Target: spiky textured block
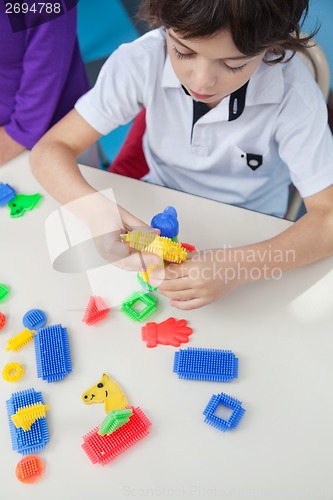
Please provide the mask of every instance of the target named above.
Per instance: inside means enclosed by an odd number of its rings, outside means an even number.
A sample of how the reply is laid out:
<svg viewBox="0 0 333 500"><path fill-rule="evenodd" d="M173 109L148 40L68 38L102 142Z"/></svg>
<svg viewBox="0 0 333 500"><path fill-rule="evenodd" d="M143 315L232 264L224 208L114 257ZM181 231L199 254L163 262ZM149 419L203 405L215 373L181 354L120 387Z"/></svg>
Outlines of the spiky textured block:
<svg viewBox="0 0 333 500"><path fill-rule="evenodd" d="M20 349L25 345L34 339L34 331L30 330L26 328L20 332L16 335L10 339L8 341L6 350L9 351L13 350L16 351Z"/></svg>
<svg viewBox="0 0 333 500"><path fill-rule="evenodd" d="M148 434L151 423L149 420L139 407L129 407L134 411L129 421L111 434L102 436L98 434L98 427L95 428L83 437L84 442L81 446L93 464L98 463L105 465Z"/></svg>
<svg viewBox="0 0 333 500"><path fill-rule="evenodd" d="M156 298L149 293L142 290L135 292L128 297L122 304L121 309L124 313L132 319L136 321L142 321L148 317L156 310L157 306L157 302ZM135 310L135 304L142 302L145 306L143 310L139 311Z"/></svg>
<svg viewBox="0 0 333 500"><path fill-rule="evenodd" d="M92 296L89 300L85 313L82 320L84 322L89 326L90 326L100 321L108 316L110 309L101 296Z"/></svg>
<svg viewBox="0 0 333 500"><path fill-rule="evenodd" d="M2 283L0 283L0 302L6 299L9 293L9 287L6 285Z"/></svg>
<svg viewBox="0 0 333 500"><path fill-rule="evenodd" d="M187 256L187 252L180 243L172 241L170 238L159 236L155 233L146 233L135 230L128 233L123 237L124 241L128 243L130 247L139 251L151 253L158 255L164 260L172 262L180 263L186 260Z"/></svg>
<svg viewBox="0 0 333 500"><path fill-rule="evenodd" d="M6 324L6 316L2 313L0 311L0 331Z"/></svg>
<svg viewBox="0 0 333 500"><path fill-rule="evenodd" d="M21 428L16 428L11 417L16 414L19 409L37 403L44 404L41 392L36 392L33 388L11 394L11 398L7 402L7 409L12 445L13 450L25 455L36 452L44 448L49 441L49 436L46 418L40 418L33 423L29 431L25 431Z"/></svg>
<svg viewBox="0 0 333 500"><path fill-rule="evenodd" d="M102 436L105 435L109 435L116 430L128 422L134 411L130 408L122 408L124 409L110 411L100 426L98 432L98 434Z"/></svg>
<svg viewBox="0 0 333 500"><path fill-rule="evenodd" d="M137 279L139 283L143 289L149 292L156 291L157 289L157 287L153 287L151 284L150 286L148 274L147 272L138 272L137 275Z"/></svg>
<svg viewBox="0 0 333 500"><path fill-rule="evenodd" d="M46 412L50 407L41 403L35 403L18 409L17 411L11 418L16 428L21 428L25 431L30 430L33 423L37 420L41 418L46 417Z"/></svg>
<svg viewBox="0 0 333 500"><path fill-rule="evenodd" d="M0 207L3 206L7 204L16 197L16 191L8 184L7 184L0 182Z"/></svg>
<svg viewBox="0 0 333 500"><path fill-rule="evenodd" d="M22 364L16 362L12 362L7 364L6 364L2 372L2 375L4 379L8 382L15 382L19 381L22 377L24 373L24 368Z"/></svg>
<svg viewBox="0 0 333 500"><path fill-rule="evenodd" d="M237 427L245 412L245 409L242 408L242 402L224 393L220 393L212 396L203 413L205 416L205 422L224 432L231 429L235 429ZM215 413L219 405L223 405L233 410L231 415L228 420L222 418L214 414Z"/></svg>
<svg viewBox="0 0 333 500"><path fill-rule="evenodd" d="M44 471L44 463L38 456L29 455L20 460L16 467L16 475L17 479L23 483L32 483L38 480Z"/></svg>
<svg viewBox="0 0 333 500"><path fill-rule="evenodd" d="M23 320L23 325L27 328L31 330L36 330L42 327L46 324L46 320L47 320L45 312L39 309L32 309L27 312L24 316L22 322Z"/></svg>
<svg viewBox="0 0 333 500"><path fill-rule="evenodd" d="M34 337L37 371L37 376L50 382L61 380L72 371L72 366L67 331L61 324L56 324L45 327L38 330Z"/></svg>
<svg viewBox="0 0 333 500"><path fill-rule="evenodd" d="M228 382L238 377L238 358L236 358L233 352L229 350L223 350L196 348L189 348L175 352L173 371L177 373L179 378L211 381Z"/></svg>

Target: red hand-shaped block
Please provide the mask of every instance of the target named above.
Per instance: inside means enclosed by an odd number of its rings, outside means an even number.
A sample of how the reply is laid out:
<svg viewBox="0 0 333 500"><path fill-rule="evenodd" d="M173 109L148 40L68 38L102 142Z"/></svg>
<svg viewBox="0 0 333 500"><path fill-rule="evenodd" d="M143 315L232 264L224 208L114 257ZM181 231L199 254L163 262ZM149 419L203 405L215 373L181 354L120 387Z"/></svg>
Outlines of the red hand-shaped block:
<svg viewBox="0 0 333 500"><path fill-rule="evenodd" d="M150 322L141 328L142 340L146 341L146 345L150 348L155 347L159 344L164 345L171 345L175 347L179 347L181 343L187 343L189 340L188 336L192 334L192 329L187 326L187 321L183 319L181 320L177 320L171 317L161 323Z"/></svg>

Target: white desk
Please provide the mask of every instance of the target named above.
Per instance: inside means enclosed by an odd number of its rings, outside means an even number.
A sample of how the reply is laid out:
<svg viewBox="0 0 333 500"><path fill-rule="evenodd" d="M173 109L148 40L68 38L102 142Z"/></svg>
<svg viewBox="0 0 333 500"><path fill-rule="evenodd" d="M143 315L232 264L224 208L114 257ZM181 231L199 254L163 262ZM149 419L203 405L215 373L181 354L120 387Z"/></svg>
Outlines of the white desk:
<svg viewBox="0 0 333 500"><path fill-rule="evenodd" d="M7 315L8 324L0 333L0 370L9 361L16 360L25 364L26 374L20 382L9 384L0 377L0 474L1 498L5 500L40 500L104 498L172 498L246 500L333 500L332 468L333 458L333 329L333 286L332 259L287 274L282 280L261 282L238 290L223 300L203 309L184 313L170 308L166 299L161 297L159 310L148 320L159 322L170 316L187 319L194 330L189 343L182 346L231 349L239 359L239 378L229 383L218 383L180 380L172 370L175 348L163 346L148 350L140 335L141 325L130 320L116 307L108 319L93 327L86 326L81 320L91 292L86 273L76 274L55 272L50 262L45 240L44 221L58 206L38 185L29 171L27 153L0 169L0 180L13 186L20 193L30 194L39 192L45 196L39 207L17 219L10 219L8 207L0 209L0 282L10 284L11 294L0 306L0 310ZM168 205L175 205L179 214L181 240L195 244L199 249L227 245L243 245L273 236L288 226L288 222L120 177L83 166L84 175L97 189L114 188L118 202L147 222ZM81 448L82 436L102 421L105 415L103 405L83 405L81 394L96 382L104 371L122 386L131 404L141 407L152 422L150 435L104 467L92 464ZM45 476L34 485L23 485L16 480L14 470L22 455L12 451L5 405L11 393L32 387L42 392L45 401L51 408L47 415L51 443L39 454L46 464ZM16 353L6 352L7 340L22 329L21 317L31 308L40 308L48 314L48 324L60 323L68 329L74 371L61 382L50 384L36 377L34 349L32 342ZM237 430L223 433L204 423L203 411L212 394L224 392L242 401L246 412Z"/></svg>

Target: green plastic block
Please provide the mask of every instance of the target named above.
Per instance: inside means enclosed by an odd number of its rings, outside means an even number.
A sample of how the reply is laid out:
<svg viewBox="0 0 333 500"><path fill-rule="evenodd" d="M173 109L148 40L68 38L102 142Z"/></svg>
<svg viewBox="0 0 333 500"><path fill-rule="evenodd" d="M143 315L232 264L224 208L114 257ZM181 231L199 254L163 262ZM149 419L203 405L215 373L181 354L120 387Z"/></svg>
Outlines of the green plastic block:
<svg viewBox="0 0 333 500"><path fill-rule="evenodd" d="M152 314L157 308L157 302L156 298L151 295L147 292L140 290L142 291L137 291L127 298L125 302L122 305L121 309L127 316L136 321L142 321ZM140 311L136 310L135 307L140 302L146 306Z"/></svg>
<svg viewBox="0 0 333 500"><path fill-rule="evenodd" d="M8 204L10 211L10 216L13 218L17 218L23 216L26 211L29 211L36 207L40 201L42 197L39 193L31 195L19 194L12 200Z"/></svg>

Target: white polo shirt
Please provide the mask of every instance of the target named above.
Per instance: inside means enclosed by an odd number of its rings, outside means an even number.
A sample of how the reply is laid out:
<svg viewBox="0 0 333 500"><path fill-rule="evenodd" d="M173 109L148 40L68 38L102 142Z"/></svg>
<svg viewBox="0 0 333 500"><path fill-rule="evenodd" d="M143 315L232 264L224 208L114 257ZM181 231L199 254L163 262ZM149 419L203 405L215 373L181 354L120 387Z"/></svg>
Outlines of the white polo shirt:
<svg viewBox="0 0 333 500"><path fill-rule="evenodd" d="M308 197L333 184L333 140L327 124L327 111L325 102L312 76L299 59L295 57L289 62L269 66L262 62L246 86L224 99L215 107L202 116L193 124L194 107L192 98L185 93L173 70L166 50L165 33L162 28L150 32L131 43L122 45L112 54L103 67L94 88L80 98L75 108L83 118L102 135L107 134L118 126L130 122L145 106L147 127L143 142L144 151L150 171L143 179L157 184L246 208L282 217L286 211L289 183L293 182L303 197Z"/></svg>

